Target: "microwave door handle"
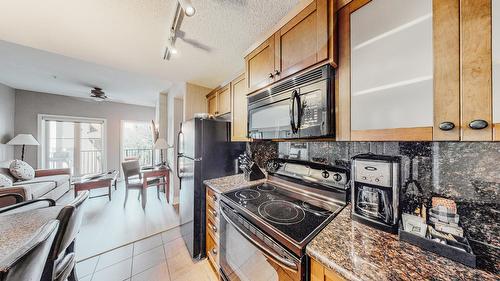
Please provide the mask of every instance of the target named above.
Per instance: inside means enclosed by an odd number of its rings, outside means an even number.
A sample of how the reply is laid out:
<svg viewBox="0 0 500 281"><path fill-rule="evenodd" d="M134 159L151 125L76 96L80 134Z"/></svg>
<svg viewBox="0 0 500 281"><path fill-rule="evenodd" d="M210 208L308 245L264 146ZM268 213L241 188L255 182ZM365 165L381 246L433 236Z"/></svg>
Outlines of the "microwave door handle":
<svg viewBox="0 0 500 281"><path fill-rule="evenodd" d="M290 99L290 110L289 114L290 118L290 124L292 132L293 133L295 134L297 130L295 124L295 113L294 115L295 107L295 98L296 90L293 90Z"/></svg>
<svg viewBox="0 0 500 281"><path fill-rule="evenodd" d="M296 132L298 132L301 126L301 122L302 112L303 108L302 107L301 99L300 95L298 91L295 91L295 100L294 105L296 102L297 106L297 116L295 124L296 130ZM295 118L294 119L295 121Z"/></svg>
<svg viewBox="0 0 500 281"><path fill-rule="evenodd" d="M243 230L237 224L231 220L227 214L225 213L224 208L221 208L221 213L225 220L239 232L243 236L263 253L263 255L276 263L284 268L293 272L298 272L298 268L297 264L291 261L285 259L278 255L275 251L271 249L266 245L259 241L253 238Z"/></svg>

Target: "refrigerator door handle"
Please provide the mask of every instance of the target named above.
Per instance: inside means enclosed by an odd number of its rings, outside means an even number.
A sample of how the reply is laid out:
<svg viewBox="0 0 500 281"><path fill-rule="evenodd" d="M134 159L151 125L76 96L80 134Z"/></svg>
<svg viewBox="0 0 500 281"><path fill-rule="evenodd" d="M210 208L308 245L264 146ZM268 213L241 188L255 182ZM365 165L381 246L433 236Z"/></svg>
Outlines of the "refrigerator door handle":
<svg viewBox="0 0 500 281"><path fill-rule="evenodd" d="M177 159L177 167L176 167L177 176L179 179L180 180L182 179L181 172L180 164L180 160L182 157L182 155L180 154L178 154Z"/></svg>
<svg viewBox="0 0 500 281"><path fill-rule="evenodd" d="M182 147L180 139L182 134L182 131L179 131L177 135L177 153L181 155L183 154L183 151L181 151L181 145Z"/></svg>

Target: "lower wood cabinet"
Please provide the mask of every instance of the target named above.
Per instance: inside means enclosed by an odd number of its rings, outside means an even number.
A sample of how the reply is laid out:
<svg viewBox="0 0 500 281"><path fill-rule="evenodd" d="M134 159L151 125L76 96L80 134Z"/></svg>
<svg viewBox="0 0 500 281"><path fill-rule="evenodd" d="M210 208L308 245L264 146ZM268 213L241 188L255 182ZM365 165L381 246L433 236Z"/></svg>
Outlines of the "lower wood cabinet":
<svg viewBox="0 0 500 281"><path fill-rule="evenodd" d="M219 219L218 215L219 201L219 194L210 188L208 186L206 189L206 252L208 260L213 269L217 276L219 276L219 255Z"/></svg>
<svg viewBox="0 0 500 281"><path fill-rule="evenodd" d="M331 270L326 268L321 264L315 260L311 258L311 267L310 280L313 281L345 281L345 279L337 273Z"/></svg>

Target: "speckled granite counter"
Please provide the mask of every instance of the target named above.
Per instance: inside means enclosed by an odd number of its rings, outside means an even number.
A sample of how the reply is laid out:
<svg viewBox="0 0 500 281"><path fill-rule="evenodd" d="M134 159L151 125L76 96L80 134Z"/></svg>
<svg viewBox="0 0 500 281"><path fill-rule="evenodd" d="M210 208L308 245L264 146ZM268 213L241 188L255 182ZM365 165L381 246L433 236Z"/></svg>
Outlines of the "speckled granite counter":
<svg viewBox="0 0 500 281"><path fill-rule="evenodd" d="M63 206L56 206L37 210L8 215L0 215L0 268L3 263L4 258L5 258L31 240L38 229L51 220L56 219L60 211Z"/></svg>
<svg viewBox="0 0 500 281"><path fill-rule="evenodd" d="M348 205L336 218L319 233L307 247L306 251L308 255L324 265L340 274L348 280L442 280L500 280L499 276L480 270L470 268L414 246L405 242L399 241L397 236L371 228L367 226L351 220L351 209Z"/></svg>
<svg viewBox="0 0 500 281"><path fill-rule="evenodd" d="M248 187L264 183L267 180L265 179L253 181L246 181L243 174L239 174L235 175L229 176L204 181L204 184L208 186L218 193L222 193L233 190L241 188Z"/></svg>

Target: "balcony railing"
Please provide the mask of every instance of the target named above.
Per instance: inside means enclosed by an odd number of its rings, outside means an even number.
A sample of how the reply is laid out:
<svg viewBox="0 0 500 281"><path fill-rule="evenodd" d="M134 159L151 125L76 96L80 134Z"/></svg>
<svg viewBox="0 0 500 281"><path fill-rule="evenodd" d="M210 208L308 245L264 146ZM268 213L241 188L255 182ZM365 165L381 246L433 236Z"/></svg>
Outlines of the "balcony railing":
<svg viewBox="0 0 500 281"><path fill-rule="evenodd" d="M153 150L151 149L126 149L124 150L125 154L124 157L126 158L133 157L137 157L141 166L149 166L153 165Z"/></svg>

